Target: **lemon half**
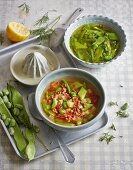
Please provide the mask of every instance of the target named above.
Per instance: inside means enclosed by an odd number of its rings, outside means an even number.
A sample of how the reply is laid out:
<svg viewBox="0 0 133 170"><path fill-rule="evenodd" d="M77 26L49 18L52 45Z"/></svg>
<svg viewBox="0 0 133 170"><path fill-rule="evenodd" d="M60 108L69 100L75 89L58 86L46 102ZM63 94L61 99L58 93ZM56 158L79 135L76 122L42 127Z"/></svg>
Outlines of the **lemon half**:
<svg viewBox="0 0 133 170"><path fill-rule="evenodd" d="M8 39L14 42L19 42L24 40L28 38L30 34L30 32L28 28L24 25L20 23L14 22L10 22L7 27L6 30L6 32Z"/></svg>

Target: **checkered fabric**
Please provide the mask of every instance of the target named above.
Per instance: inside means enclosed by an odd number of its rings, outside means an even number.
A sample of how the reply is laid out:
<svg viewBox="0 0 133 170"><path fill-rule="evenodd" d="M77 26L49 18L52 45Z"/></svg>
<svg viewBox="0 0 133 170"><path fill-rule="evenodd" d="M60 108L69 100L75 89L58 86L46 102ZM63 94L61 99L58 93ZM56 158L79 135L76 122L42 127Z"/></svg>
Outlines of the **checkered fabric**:
<svg viewBox="0 0 133 170"><path fill-rule="evenodd" d="M118 102L119 106L128 101L130 108L129 107L130 116L124 119L117 117L115 113L118 109L118 107L106 107L106 111L109 117L109 123L103 130L98 133L76 143L70 145L70 149L74 154L76 158L75 162L72 165L65 162L61 153L60 150L54 152L34 161L28 163L17 156L10 143L10 142L1 126L0 127L0 170L73 170L133 170L133 113L132 115L133 109L133 45L133 0L65 0L25 0L30 7L30 12L27 17L23 17L17 7L25 1L19 0L0 0L0 31L5 30L8 22L12 20L25 23L27 26L31 27L36 20L45 12L49 10L58 10L50 14L54 17L56 15L62 15L62 17L58 24L59 25L65 21L70 14L78 7L84 8L82 15L86 15L93 14L106 16L115 20L123 27L127 38L127 45L123 54L114 62L100 69L89 69L78 66L88 71L98 78L105 88L107 97L107 103L112 100ZM12 77L9 69L9 62L5 60L4 56L0 56L0 88L4 87L7 81ZM103 133L108 131L116 137L108 146L105 142L99 142L98 139ZM63 51L57 54L59 55L62 67L66 67L70 64L64 62L65 58ZM118 130L114 131L109 129L109 128L113 122ZM0 48L4 48L10 44L6 39L4 43Z"/></svg>

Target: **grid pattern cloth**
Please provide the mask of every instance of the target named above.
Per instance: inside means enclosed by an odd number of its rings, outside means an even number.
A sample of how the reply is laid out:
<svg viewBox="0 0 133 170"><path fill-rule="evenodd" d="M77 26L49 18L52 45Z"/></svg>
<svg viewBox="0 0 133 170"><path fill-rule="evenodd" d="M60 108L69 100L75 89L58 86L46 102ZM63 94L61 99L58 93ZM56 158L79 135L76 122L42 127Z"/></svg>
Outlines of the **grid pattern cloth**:
<svg viewBox="0 0 133 170"><path fill-rule="evenodd" d="M84 11L82 15L86 15L93 14L106 16L113 19L119 23L123 28L125 32L127 39L127 43L126 48L123 54L117 60L110 64L100 69L90 69L82 68L87 70L100 80L106 90L107 99L107 103L112 100L117 101L119 105L121 105L126 102L128 102L130 107L129 109L130 115L129 117L124 119L117 117L115 113L118 109L117 107L111 107L107 106L106 111L109 117L109 122L107 126L103 130L98 133L78 142L71 145L70 146L71 151L75 154L76 159L73 164L69 164L65 162L61 153L59 150L29 163L23 160L17 156L11 145L9 140L6 135L1 126L0 127L0 170L70 170L133 170L133 127L132 129L133 121L133 52L133 0L65 0L67 1L61 0L25 0L30 6L30 14L26 17L22 16L19 11L18 6L24 2L21 0L0 0L0 32L6 28L7 23L13 20L20 22L22 22L31 27L36 20L49 10L57 10L57 12L50 15L62 15L62 17L58 24L63 23L72 12L78 7L84 8ZM98 139L103 133L108 131L116 137L108 146L105 142L99 142ZM0 85L2 89L9 77L9 73L5 73L2 61L0 57ZM109 128L113 122L118 130L114 131L109 129ZM6 40L4 44L0 48L4 48L9 45L9 42ZM63 62L63 53L58 54L61 59L61 62Z"/></svg>

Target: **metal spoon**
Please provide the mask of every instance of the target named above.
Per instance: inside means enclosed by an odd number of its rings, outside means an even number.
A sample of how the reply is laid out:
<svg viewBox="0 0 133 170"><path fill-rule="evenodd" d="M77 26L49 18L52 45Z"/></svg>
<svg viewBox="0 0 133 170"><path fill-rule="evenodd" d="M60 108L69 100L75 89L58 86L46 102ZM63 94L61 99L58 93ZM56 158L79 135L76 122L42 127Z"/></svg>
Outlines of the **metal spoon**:
<svg viewBox="0 0 133 170"><path fill-rule="evenodd" d="M73 154L64 142L60 135L59 135L58 131L54 130L56 129L50 128L52 129L54 133L60 148L63 155L66 161L70 163L73 163L75 160L74 154ZM36 107L35 100L35 95L36 94L32 93L28 96L28 104L30 112L34 118L35 118L42 121L42 119L39 115L38 111Z"/></svg>
<svg viewBox="0 0 133 170"><path fill-rule="evenodd" d="M64 38L65 31L70 24L82 13L83 9L84 8L77 8L71 15L64 24L63 23L61 28L56 28L52 35L51 36L49 45L52 50L56 50L59 45L63 42L63 38Z"/></svg>

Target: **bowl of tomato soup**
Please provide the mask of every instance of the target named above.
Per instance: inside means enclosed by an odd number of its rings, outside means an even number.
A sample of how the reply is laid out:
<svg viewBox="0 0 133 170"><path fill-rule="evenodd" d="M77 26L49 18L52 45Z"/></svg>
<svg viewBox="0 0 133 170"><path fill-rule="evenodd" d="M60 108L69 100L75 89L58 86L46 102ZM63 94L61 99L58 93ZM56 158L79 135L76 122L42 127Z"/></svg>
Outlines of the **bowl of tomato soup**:
<svg viewBox="0 0 133 170"><path fill-rule="evenodd" d="M44 121L46 123L52 127L58 130L65 131L72 131L84 129L89 127L98 121L103 114L105 109L105 94L104 89L101 84L94 76L87 72L80 69L72 68L62 68L62 69L54 71L45 76L41 81L37 87L35 95L35 99L36 105L40 115Z"/></svg>

